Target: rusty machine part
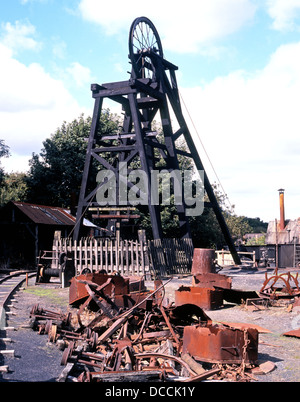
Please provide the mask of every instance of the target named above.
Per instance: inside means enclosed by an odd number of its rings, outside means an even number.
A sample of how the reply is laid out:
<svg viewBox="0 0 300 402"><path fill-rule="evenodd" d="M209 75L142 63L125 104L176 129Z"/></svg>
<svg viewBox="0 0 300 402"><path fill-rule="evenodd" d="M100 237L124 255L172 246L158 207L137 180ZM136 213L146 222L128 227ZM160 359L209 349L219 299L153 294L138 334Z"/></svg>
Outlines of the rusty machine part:
<svg viewBox="0 0 300 402"><path fill-rule="evenodd" d="M206 327L198 326L188 326L184 328L183 345L183 353L188 353L193 356L196 360L207 362L221 363L223 364L242 363L243 360L246 363L255 363L258 358L258 333L257 329L251 328L247 328L243 330L236 328L231 328L221 325L211 325Z"/></svg>
<svg viewBox="0 0 300 402"><path fill-rule="evenodd" d="M70 254L65 252L60 253L57 263L58 268L52 268L51 265L53 261L55 261L52 251L41 251L38 260L37 265L36 284L47 284L51 283L51 278L58 278L59 282L63 288L69 287L71 278L75 275L75 268L73 264L73 260Z"/></svg>
<svg viewBox="0 0 300 402"><path fill-rule="evenodd" d="M232 279L226 275L222 275L216 272L214 261L215 257L215 250L207 249L195 249L194 251L192 269L192 282L191 286L181 286L175 293L175 305L179 306L188 303L194 304L206 310L212 310L220 307L223 305L224 297L224 290L231 291Z"/></svg>
<svg viewBox="0 0 300 402"><path fill-rule="evenodd" d="M204 274L197 274L193 276L192 281L193 279L192 285L193 283L193 286L203 287L214 288L231 289L232 285L232 279L226 275L222 275L218 273L208 273Z"/></svg>
<svg viewBox="0 0 300 402"><path fill-rule="evenodd" d="M288 299L300 296L300 291L298 279L298 272L295 276L288 272L280 274L278 273L278 269L276 268L273 275L272 274L269 278L266 272L265 276L265 280L261 289L259 293L261 298L268 298L271 300ZM281 286L277 285L281 284Z"/></svg>
<svg viewBox="0 0 300 402"><path fill-rule="evenodd" d="M176 76L177 67L165 59L159 35L153 23L147 17L141 17L134 20L131 26L129 36L129 55L132 68L130 80L103 84L93 84L91 88L95 102L93 118L87 147L87 151L77 210L76 223L73 235L74 240L78 240L81 236L81 231L84 215L90 213L91 209L99 206L94 198L104 181L97 183L97 187L89 191L88 186L88 179L91 175L92 160L114 172L121 172L120 162L126 161L129 167L132 162L139 163L148 180L151 185L151 172L155 170L160 171L159 159L156 155L158 151L165 162L165 169L171 172L179 169L178 155L183 155L193 160L198 171L204 171L204 186L209 200L230 251L236 264L240 264L240 260L227 225L211 184L209 180L182 111ZM99 128L100 119L104 98L108 98L122 106L124 118L122 127L118 133L110 134L101 134ZM153 235L153 239L163 239L159 198L156 203L150 200L152 191L149 191L147 201L145 205L149 210ZM180 238L191 238L190 229L186 207L187 203L183 201L175 205L180 229ZM153 123L156 115L161 115L162 132L159 136ZM176 147L177 139L184 139L190 152L184 152ZM171 106L180 128L175 131L172 126L170 108ZM116 199L116 205L111 206L111 213L120 206L122 200ZM132 183L124 183L126 191L132 191ZM111 153L115 156L110 162L104 155ZM130 206L129 200L126 206Z"/></svg>
<svg viewBox="0 0 300 402"><path fill-rule="evenodd" d="M101 298L104 304L108 304L107 303L115 308L123 308L134 305L142 295L146 293L145 288L144 279L141 277L129 277L125 278L118 275L109 275L96 272L94 273L83 274L72 278L69 293L69 304L75 306L84 304L84 308L93 300L98 305Z"/></svg>
<svg viewBox="0 0 300 402"><path fill-rule="evenodd" d="M192 268L191 272L193 276L200 274L216 273L216 270L214 262L215 260L215 250L211 249L205 249L196 248L194 251Z"/></svg>
<svg viewBox="0 0 300 402"><path fill-rule="evenodd" d="M202 308L207 310L211 310L219 308L223 305L223 293L222 289L216 289L212 288L200 287L194 286L196 287L181 286L175 293L175 305L178 306L186 304L194 304Z"/></svg>
<svg viewBox="0 0 300 402"><path fill-rule="evenodd" d="M95 272L97 273L90 273L79 275L73 278L72 278L70 287L69 292L69 304L83 303L81 302L88 298L89 294L86 288L86 284L94 283L100 287L103 286L102 290L105 295L111 295L113 290L115 295L123 295L129 293L129 279L124 279L123 277L115 275L108 275Z"/></svg>
<svg viewBox="0 0 300 402"><path fill-rule="evenodd" d="M63 314L65 313L52 311L45 309L42 308L37 304L32 307L32 308L30 312L30 317L34 317L38 319L47 320L54 320L62 323L63 325L68 326L70 323L71 317L71 313Z"/></svg>
<svg viewBox="0 0 300 402"><path fill-rule="evenodd" d="M300 328L298 329L292 330L283 334L283 336L292 337L300 338Z"/></svg>

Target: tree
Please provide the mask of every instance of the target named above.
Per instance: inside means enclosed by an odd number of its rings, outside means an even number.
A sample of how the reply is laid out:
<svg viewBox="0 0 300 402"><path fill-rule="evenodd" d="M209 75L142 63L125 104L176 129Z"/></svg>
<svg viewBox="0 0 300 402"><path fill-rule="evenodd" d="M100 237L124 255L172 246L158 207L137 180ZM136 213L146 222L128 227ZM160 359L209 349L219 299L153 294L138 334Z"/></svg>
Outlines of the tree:
<svg viewBox="0 0 300 402"><path fill-rule="evenodd" d="M4 175L4 179L2 185L0 189L0 205L2 206L11 201L23 201L26 199L27 189L26 178L26 174L21 172L12 173Z"/></svg>
<svg viewBox="0 0 300 402"><path fill-rule="evenodd" d="M226 221L230 232L234 241L242 241L245 234L253 232L252 231L252 229L247 220L244 216L238 216L234 214L226 216Z"/></svg>
<svg viewBox="0 0 300 402"><path fill-rule="evenodd" d="M263 222L259 217L254 218L250 218L246 217L245 218L252 229L251 233L265 233L267 232L268 224L267 222Z"/></svg>
<svg viewBox="0 0 300 402"><path fill-rule="evenodd" d="M0 159L4 157L8 157L10 154L9 150L10 148L5 144L4 140L0 140ZM1 186L4 179L4 174L5 174L3 169L0 165L0 184Z"/></svg>
<svg viewBox="0 0 300 402"><path fill-rule="evenodd" d="M267 235L263 234L261 236L250 239L247 240L246 246L251 246L255 245L256 246L261 245L265 245L266 243L266 236Z"/></svg>
<svg viewBox="0 0 300 402"><path fill-rule="evenodd" d="M69 208L76 204L80 189L85 160L86 155L87 141L89 137L92 119L89 117L85 118L83 114L78 118L69 123L64 122L51 137L43 142L43 148L39 155L34 153L30 162L30 169L27 181L28 189L27 201L47 205L58 206ZM112 114L106 108L101 115L99 129L100 133L113 133L117 132L119 122L117 116ZM92 183L89 184L94 187L97 168L94 165L94 172L91 176Z"/></svg>
<svg viewBox="0 0 300 402"><path fill-rule="evenodd" d="M214 248L219 249L226 245L224 237L213 210L209 207L205 207L202 215L190 219L191 229L195 247L204 248ZM220 189L220 187L215 182L212 186L220 208L221 208L223 214L230 233L234 242L235 240L242 239L245 234L253 232L253 230L248 222L246 217L242 216L237 216L234 211L235 206L228 205L227 200L227 196ZM209 201L206 195L205 197L205 201Z"/></svg>
<svg viewBox="0 0 300 402"><path fill-rule="evenodd" d="M163 191L167 186L170 191L170 197L168 205L160 205L160 213L163 235L166 238L179 238L180 234L179 219L176 204L175 206L174 187L173 182L167 175L164 179L160 180L158 191L161 200ZM138 225L146 231L147 238L152 238L153 235L152 230L152 225L148 207L141 206L137 206L141 217L136 223ZM178 154L178 161L179 169L182 175L182 181L184 177L182 173L185 171L190 171L192 176L195 172L195 167L191 158ZM154 151L154 156L156 163L155 168L161 172L165 169L167 165L165 159L157 148ZM158 123L154 122L152 129L158 133L157 139L159 143L164 144L164 138L161 127ZM176 148L179 150L188 152L188 149L185 140L182 140L176 144ZM184 182L181 183L184 187Z"/></svg>

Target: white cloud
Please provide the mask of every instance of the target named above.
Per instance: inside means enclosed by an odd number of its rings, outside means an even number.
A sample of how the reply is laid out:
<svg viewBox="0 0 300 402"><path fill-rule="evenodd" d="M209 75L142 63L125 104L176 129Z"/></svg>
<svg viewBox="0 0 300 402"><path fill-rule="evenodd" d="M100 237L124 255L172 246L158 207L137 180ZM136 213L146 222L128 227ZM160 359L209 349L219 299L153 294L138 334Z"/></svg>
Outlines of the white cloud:
<svg viewBox="0 0 300 402"><path fill-rule="evenodd" d="M53 38L53 40L54 44L52 49L52 53L54 57L60 59L64 59L65 57L67 46L67 44L63 41L58 38Z"/></svg>
<svg viewBox="0 0 300 402"><path fill-rule="evenodd" d="M275 30L284 31L289 31L299 29L300 7L300 0L267 0L267 10L270 16L274 20L272 25ZM298 19L298 25L296 24Z"/></svg>
<svg viewBox="0 0 300 402"><path fill-rule="evenodd" d="M1 123L0 128L0 136L10 148L13 155L18 156L18 160L24 163L26 156L28 160L32 152L39 152L42 146L42 142L52 134L61 125L64 120L69 121L77 117L84 111L78 104L65 87L62 81L52 78L39 64L33 63L27 66L21 63L13 57L12 51L0 43L0 57L1 61L0 66L0 119ZM11 162L10 159L3 159L1 162L3 166L10 166ZM15 166L15 170L20 170L20 166Z"/></svg>
<svg viewBox="0 0 300 402"><path fill-rule="evenodd" d="M34 26L28 21L24 22L16 21L14 26L9 22L2 24L3 35L1 41L4 45L11 49L16 51L21 50L38 50L42 47L41 43L31 37L36 35L36 30Z"/></svg>
<svg viewBox="0 0 300 402"><path fill-rule="evenodd" d="M92 80L91 71L88 67L83 66L79 63L77 62L73 62L70 67L69 66L66 70L67 72L78 87L84 87L89 84L90 84Z"/></svg>
<svg viewBox="0 0 300 402"><path fill-rule="evenodd" d="M164 48L178 52L193 52L198 51L200 46L206 44L211 41L231 34L239 30L243 26L248 23L253 19L256 9L251 0L228 0L225 2L222 0L191 0L184 2L177 0L168 1L152 0L150 8L148 3L141 2L140 0L132 0L129 4L123 1L107 2L105 5L105 13L103 8L103 4L97 0L80 0L79 9L84 19L101 25L109 35L116 34L123 30L129 30L131 22L137 17L145 16L151 19L158 30L160 36L163 40Z"/></svg>
<svg viewBox="0 0 300 402"><path fill-rule="evenodd" d="M29 4L27 3L32 3L36 2L41 3L46 3L50 0L20 0L21 4L24 5Z"/></svg>
<svg viewBox="0 0 300 402"><path fill-rule="evenodd" d="M287 198L292 194L287 212L287 218L296 219L300 214L299 207L300 191L295 180L300 175L299 154L299 134L300 120L298 108L300 88L300 42L279 47L263 70L250 75L243 71L237 71L223 77L219 77L201 87L181 89L187 107L203 143L222 184L229 195L231 202L237 206L236 211L240 214L259 216L267 220L274 219L278 214L276 190L281 187L287 189ZM199 152L212 182L216 179L203 150L199 144ZM192 132L192 123L187 119Z"/></svg>

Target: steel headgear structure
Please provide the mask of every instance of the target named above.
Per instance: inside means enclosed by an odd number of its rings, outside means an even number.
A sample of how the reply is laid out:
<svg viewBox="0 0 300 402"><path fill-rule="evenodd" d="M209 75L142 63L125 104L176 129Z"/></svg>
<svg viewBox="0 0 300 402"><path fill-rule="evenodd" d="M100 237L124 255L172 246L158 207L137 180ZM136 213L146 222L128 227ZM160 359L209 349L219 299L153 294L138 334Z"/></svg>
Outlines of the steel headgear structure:
<svg viewBox="0 0 300 402"><path fill-rule="evenodd" d="M240 264L240 260L224 218L182 112L175 71L179 68L164 58L163 50L160 38L156 29L152 22L147 17L141 17L134 20L131 26L129 37L129 57L132 65L131 78L126 81L109 83L100 85L92 84L91 89L95 102L90 135L88 142L86 158L78 204L74 234L74 239L78 240L84 214L88 209L94 209L100 205L94 200L97 192L104 183L99 183L92 191L88 191L87 185L93 158L104 168L113 172L117 178L117 182L122 179L119 174L119 167L121 162L129 164L136 161L147 176L149 185L151 185L151 173L154 169L158 169L155 153L159 153L165 163L164 169L170 171L179 169L178 155L182 155L193 160L197 169L204 172L204 187L225 239L236 264ZM102 107L104 98L108 98L122 106L124 117L122 127L117 135L105 134L99 137L98 131ZM159 205L152 205L149 198L148 205L154 239L161 239L163 235ZM176 205L181 234L181 238L190 238L190 231L185 202L180 205ZM154 119L159 114L161 119L162 135L158 136L157 132L152 127ZM174 133L171 122L169 104L172 108L179 127ZM183 137L187 145L188 151L179 150L176 146L176 141ZM113 162L108 162L107 154L114 156Z"/></svg>

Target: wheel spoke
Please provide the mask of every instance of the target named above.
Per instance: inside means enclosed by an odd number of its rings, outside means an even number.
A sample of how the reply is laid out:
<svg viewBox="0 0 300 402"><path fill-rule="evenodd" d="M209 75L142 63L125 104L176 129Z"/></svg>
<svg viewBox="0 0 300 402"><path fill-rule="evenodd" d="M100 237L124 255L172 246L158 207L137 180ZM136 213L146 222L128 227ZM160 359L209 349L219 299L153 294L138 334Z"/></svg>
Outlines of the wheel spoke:
<svg viewBox="0 0 300 402"><path fill-rule="evenodd" d="M151 21L144 17L142 17L135 20L132 25L130 33L129 45L130 55L133 67L136 73L137 77L148 78L152 78L155 73L155 69L152 62L153 58L148 52L150 50L163 57L162 48L158 34L154 26Z"/></svg>
<svg viewBox="0 0 300 402"><path fill-rule="evenodd" d="M134 39L136 39L139 43L141 46L142 47L143 47L143 43L140 41L139 37L138 37L134 35ZM138 48L137 49L141 50L141 48L139 48L136 46L134 46Z"/></svg>
<svg viewBox="0 0 300 402"><path fill-rule="evenodd" d="M138 25L139 28L143 39L144 39L144 42L142 43L145 43L144 48L148 48L146 47L147 45L147 39L144 35L143 30L141 26L142 25Z"/></svg>

